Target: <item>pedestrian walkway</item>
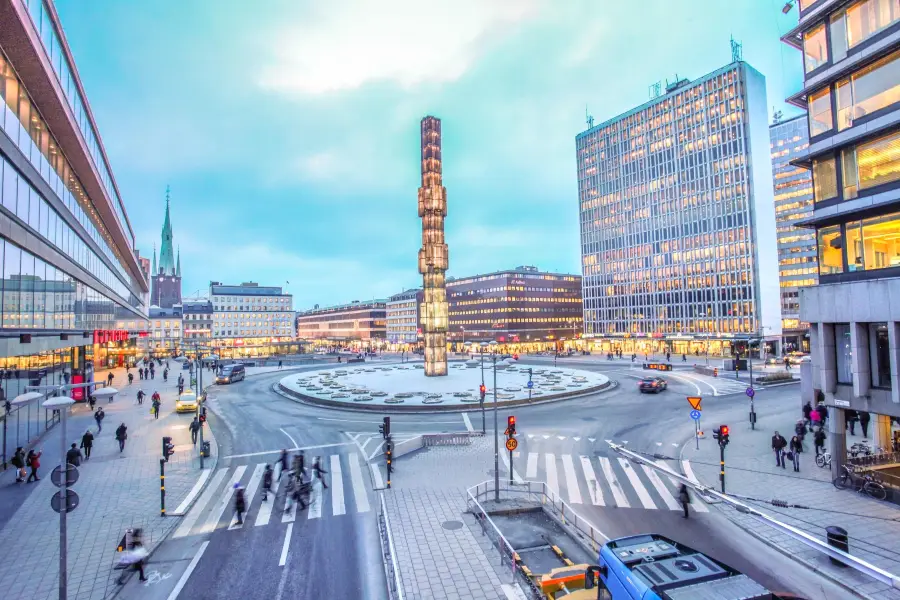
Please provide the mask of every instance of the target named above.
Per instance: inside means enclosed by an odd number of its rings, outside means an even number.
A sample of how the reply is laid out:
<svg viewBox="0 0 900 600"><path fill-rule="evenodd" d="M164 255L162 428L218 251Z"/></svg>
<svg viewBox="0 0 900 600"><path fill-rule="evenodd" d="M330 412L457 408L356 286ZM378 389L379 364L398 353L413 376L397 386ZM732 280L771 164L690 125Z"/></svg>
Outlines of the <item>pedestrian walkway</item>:
<svg viewBox="0 0 900 600"><path fill-rule="evenodd" d="M156 378L148 382L140 381L134 368L134 385L128 385L124 369L114 369L112 386L121 391L112 402L98 401L106 413L100 433L87 404L80 403L72 408L68 421L67 442L78 442L88 428L95 434L92 456L79 467L80 478L72 488L80 497L79 507L68 515L68 591L70 599L103 599L115 589L115 580L119 573L113 570L117 546L126 528L143 528L145 545L152 548L177 525L177 519L160 517L160 464L162 435L172 436L176 451L166 465L166 507L170 512L188 496L201 474L197 452L190 440L188 426L191 416L174 414L177 372L171 370L168 384L162 381L161 370L157 367ZM0 565L0 589L4 598L52 599L58 597L58 556L59 540L58 517L50 508L50 498L57 491L50 481L49 473L58 463L61 430L57 425L37 445L45 450L40 471L41 482L29 485L31 492L25 495L21 484L15 484L12 470L0 475L0 497L22 497L17 505L2 504L12 512L0 531L0 546L6 550ZM126 424L129 433L124 452L120 452L113 432L122 423ZM155 389L160 392L162 403L159 420L150 415L150 396ZM148 397L142 405L137 404L136 393L142 383Z"/></svg>
<svg viewBox="0 0 900 600"><path fill-rule="evenodd" d="M874 500L849 490L841 491L832 486L830 470L815 466L811 436L806 436L807 451L801 454L799 474L792 471L789 460L786 470L776 466L770 440L776 428L750 430L749 426L731 427L729 444L726 449L726 493L758 499L746 501L757 509L824 541L826 526L840 526L849 532L851 553L896 575L900 572L900 507L886 502ZM834 578L867 597L889 600L900 600L900 593L851 569L834 566L821 553L752 517L736 511L723 504L718 504L729 518L748 531L804 564ZM719 447L712 438L700 441L700 449L696 451L693 443L687 445L682 457L701 482L719 489ZM779 425L777 430L789 440L796 422L793 405L775 416L767 415L765 421ZM770 504L774 500L784 503L801 505L809 508L787 508Z"/></svg>

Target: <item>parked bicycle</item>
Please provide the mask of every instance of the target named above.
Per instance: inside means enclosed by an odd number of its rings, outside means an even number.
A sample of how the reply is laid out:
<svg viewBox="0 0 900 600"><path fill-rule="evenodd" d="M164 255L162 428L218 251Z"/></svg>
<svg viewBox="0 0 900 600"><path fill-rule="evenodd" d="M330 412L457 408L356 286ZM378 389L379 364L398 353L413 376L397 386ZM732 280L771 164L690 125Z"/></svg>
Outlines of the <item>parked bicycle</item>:
<svg viewBox="0 0 900 600"><path fill-rule="evenodd" d="M833 480L833 485L839 489L853 488L857 493L864 493L873 498L880 500L885 500L887 496L885 488L879 480L873 473L869 472L859 475L852 469L844 464L841 475Z"/></svg>
<svg viewBox="0 0 900 600"><path fill-rule="evenodd" d="M822 451L824 452L816 456L815 461L817 465L821 468L831 468L832 460L832 454L828 451Z"/></svg>

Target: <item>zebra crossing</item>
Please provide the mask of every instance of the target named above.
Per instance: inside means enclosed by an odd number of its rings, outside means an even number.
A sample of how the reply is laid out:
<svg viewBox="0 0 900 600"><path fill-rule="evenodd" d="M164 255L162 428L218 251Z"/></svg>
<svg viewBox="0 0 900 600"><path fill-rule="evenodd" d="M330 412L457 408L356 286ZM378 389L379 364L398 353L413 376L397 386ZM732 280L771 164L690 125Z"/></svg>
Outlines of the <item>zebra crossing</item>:
<svg viewBox="0 0 900 600"><path fill-rule="evenodd" d="M682 510L676 496L680 485L674 478L670 478L645 465L636 466L622 457L589 456L579 455L530 452L513 454L513 482L532 481L544 481L554 494L571 505L582 504L627 508L640 508L650 510ZM697 512L710 512L702 499L695 495L691 506ZM682 468L687 478L696 481L689 462L683 459ZM507 478L510 470L508 453L501 452ZM524 478L519 473L523 457L525 466ZM659 465L677 469L661 461L655 461Z"/></svg>
<svg viewBox="0 0 900 600"><path fill-rule="evenodd" d="M184 516L173 534L174 538L205 534L224 529L231 531L248 527L266 526L273 522L292 523L301 519L310 520L331 517L341 518L349 514L360 514L371 512L370 490L364 478L365 463L357 452L347 454L336 454L323 457L323 463L328 472L325 476L327 489L315 480L309 499L309 507L304 511L299 511L295 501L288 509L286 496L281 488L284 484L276 469L271 491L266 502L262 498L262 480L266 463L251 465L238 465L217 469L206 488L188 512ZM243 517L243 523L239 524L233 506L235 483L243 487L247 509Z"/></svg>

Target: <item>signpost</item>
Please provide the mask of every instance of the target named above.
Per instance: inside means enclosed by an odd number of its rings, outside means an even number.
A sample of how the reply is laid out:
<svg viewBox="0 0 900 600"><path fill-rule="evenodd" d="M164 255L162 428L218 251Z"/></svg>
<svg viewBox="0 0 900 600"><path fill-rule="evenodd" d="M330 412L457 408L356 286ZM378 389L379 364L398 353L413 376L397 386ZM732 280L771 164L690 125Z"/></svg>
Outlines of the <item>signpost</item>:
<svg viewBox="0 0 900 600"><path fill-rule="evenodd" d="M701 409L702 397L700 396L687 396L687 400L692 408L690 415L691 419L695 421L695 447L698 451L699 449L700 421L701 413L702 407Z"/></svg>
<svg viewBox="0 0 900 600"><path fill-rule="evenodd" d="M78 495L62 485L68 486L71 479L72 483L78 480L77 468L66 462L67 443L66 429L69 407L76 401L66 397L54 397L45 401L42 406L49 410L59 410L61 414L60 426L61 454L60 464L51 476L51 480L55 479L54 484L61 487L60 491L51 499L51 507L60 514L59 525L59 600L67 600L67 513L75 509L78 505Z"/></svg>
<svg viewBox="0 0 900 600"><path fill-rule="evenodd" d="M746 388L746 394L750 400L750 412L749 416L752 430L755 430L756 416L754 406L754 402L755 390L751 387Z"/></svg>

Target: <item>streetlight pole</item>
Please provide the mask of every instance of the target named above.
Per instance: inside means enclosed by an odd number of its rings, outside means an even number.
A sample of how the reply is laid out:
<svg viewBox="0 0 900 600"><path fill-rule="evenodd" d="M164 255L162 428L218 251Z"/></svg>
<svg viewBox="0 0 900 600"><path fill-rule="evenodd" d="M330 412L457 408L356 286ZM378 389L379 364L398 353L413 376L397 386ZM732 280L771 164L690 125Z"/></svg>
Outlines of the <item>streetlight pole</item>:
<svg viewBox="0 0 900 600"><path fill-rule="evenodd" d="M66 600L67 596L67 523L68 501L68 479L66 455L67 450L66 445L67 441L66 432L67 418L69 407L75 403L73 399L66 397L55 397L43 402L44 409L59 410L60 414L61 433L61 446L60 473L62 484L58 493L60 497L59 524L59 589L58 594L59 600Z"/></svg>
<svg viewBox="0 0 900 600"><path fill-rule="evenodd" d="M494 416L495 452L495 501L499 503L499 442L498 419L497 396L497 383L496 360L496 354L492 352L493 374L493 396L494 406L493 410Z"/></svg>

